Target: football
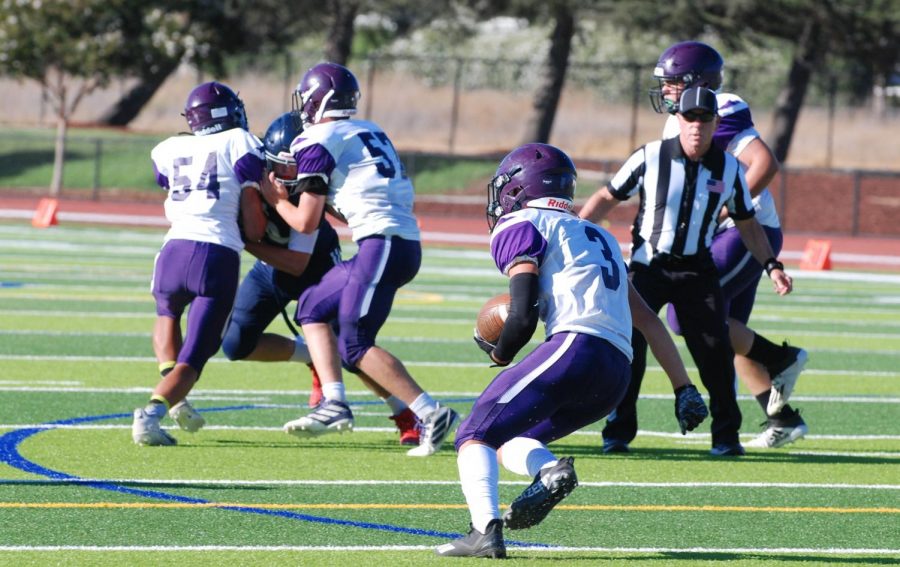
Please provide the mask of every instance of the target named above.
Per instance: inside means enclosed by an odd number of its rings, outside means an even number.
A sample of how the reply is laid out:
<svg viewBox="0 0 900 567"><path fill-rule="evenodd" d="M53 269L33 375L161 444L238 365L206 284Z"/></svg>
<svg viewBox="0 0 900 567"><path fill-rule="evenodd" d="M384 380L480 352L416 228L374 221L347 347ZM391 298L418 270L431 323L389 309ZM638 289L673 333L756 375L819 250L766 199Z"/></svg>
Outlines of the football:
<svg viewBox="0 0 900 567"><path fill-rule="evenodd" d="M489 299L481 308L478 314L476 322L476 328L480 336L485 340L491 343L496 344L508 316L510 305L510 295L507 293L502 293Z"/></svg>

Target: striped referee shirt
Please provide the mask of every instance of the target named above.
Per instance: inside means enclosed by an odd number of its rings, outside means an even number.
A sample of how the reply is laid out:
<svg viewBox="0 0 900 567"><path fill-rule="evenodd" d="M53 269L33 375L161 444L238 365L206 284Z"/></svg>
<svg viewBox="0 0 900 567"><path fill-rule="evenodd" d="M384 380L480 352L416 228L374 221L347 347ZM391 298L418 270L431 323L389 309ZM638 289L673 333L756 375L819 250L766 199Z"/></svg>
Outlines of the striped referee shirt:
<svg viewBox="0 0 900 567"><path fill-rule="evenodd" d="M655 255L663 253L676 257L708 256L719 212L723 205L727 207L730 217L736 220L744 220L754 217L754 210L746 181L736 158L712 145L699 162L693 162L684 155L679 138L654 141L636 150L608 184L609 191L616 198L624 201L640 191L640 204L632 229L632 260L647 265Z"/></svg>

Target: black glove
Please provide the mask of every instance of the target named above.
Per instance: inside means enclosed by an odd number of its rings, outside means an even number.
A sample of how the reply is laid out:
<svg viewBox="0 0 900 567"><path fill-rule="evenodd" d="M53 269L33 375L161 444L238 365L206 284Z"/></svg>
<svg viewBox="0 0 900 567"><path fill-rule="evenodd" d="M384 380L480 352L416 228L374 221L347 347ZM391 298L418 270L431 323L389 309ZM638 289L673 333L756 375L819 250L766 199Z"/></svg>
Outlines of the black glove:
<svg viewBox="0 0 900 567"><path fill-rule="evenodd" d="M698 426L709 414L707 407L698 391L694 385L684 385L675 390L675 414L681 430L682 435Z"/></svg>

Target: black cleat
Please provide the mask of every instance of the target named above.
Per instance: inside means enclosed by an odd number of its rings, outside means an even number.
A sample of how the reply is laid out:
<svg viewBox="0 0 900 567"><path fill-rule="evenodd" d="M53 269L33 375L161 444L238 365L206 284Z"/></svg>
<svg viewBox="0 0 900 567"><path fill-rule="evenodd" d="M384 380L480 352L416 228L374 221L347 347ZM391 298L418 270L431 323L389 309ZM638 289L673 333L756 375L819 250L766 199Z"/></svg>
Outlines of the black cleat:
<svg viewBox="0 0 900 567"><path fill-rule="evenodd" d="M524 529L532 527L540 523L558 503L566 497L579 485L573 464L574 457L567 457L559 460L556 465L542 470L536 475L533 483L514 500L503 516L505 527L512 530Z"/></svg>
<svg viewBox="0 0 900 567"><path fill-rule="evenodd" d="M499 519L495 519L488 523L486 530L483 534L470 525L470 530L467 535L435 548L435 553L440 556L453 557L479 557L499 559L506 559L506 550L502 533L503 522Z"/></svg>
<svg viewBox="0 0 900 567"><path fill-rule="evenodd" d="M724 456L733 457L745 455L745 451L742 445L738 442L732 443L721 443L716 445L711 449L710 454L713 456Z"/></svg>
<svg viewBox="0 0 900 567"><path fill-rule="evenodd" d="M607 454L616 453L627 453L631 451L627 442L616 439L604 439L602 449L603 453Z"/></svg>

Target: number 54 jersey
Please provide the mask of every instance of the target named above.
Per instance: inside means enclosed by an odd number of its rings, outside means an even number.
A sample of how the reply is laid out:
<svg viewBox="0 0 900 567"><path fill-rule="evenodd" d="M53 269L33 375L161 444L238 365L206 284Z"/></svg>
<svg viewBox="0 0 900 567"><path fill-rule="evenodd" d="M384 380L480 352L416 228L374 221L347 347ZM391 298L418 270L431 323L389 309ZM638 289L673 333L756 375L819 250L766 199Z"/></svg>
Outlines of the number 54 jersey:
<svg viewBox="0 0 900 567"><path fill-rule="evenodd" d="M158 144L151 152L157 183L168 191L165 207L166 216L172 225L164 240L181 239L219 244L240 252L243 248L238 221L241 190L248 186L258 187L265 163L260 140L245 130L234 128L219 133L201 136L185 135L171 137Z"/></svg>
<svg viewBox="0 0 900 567"><path fill-rule="evenodd" d="M514 265L524 261L537 263L539 270L539 316L545 323L546 337L561 332L576 332L604 338L632 359L631 339L632 325L629 303L627 271L618 243L610 233L599 226L564 211L528 207L502 216L491 234L491 254L498 268L505 274Z"/></svg>

